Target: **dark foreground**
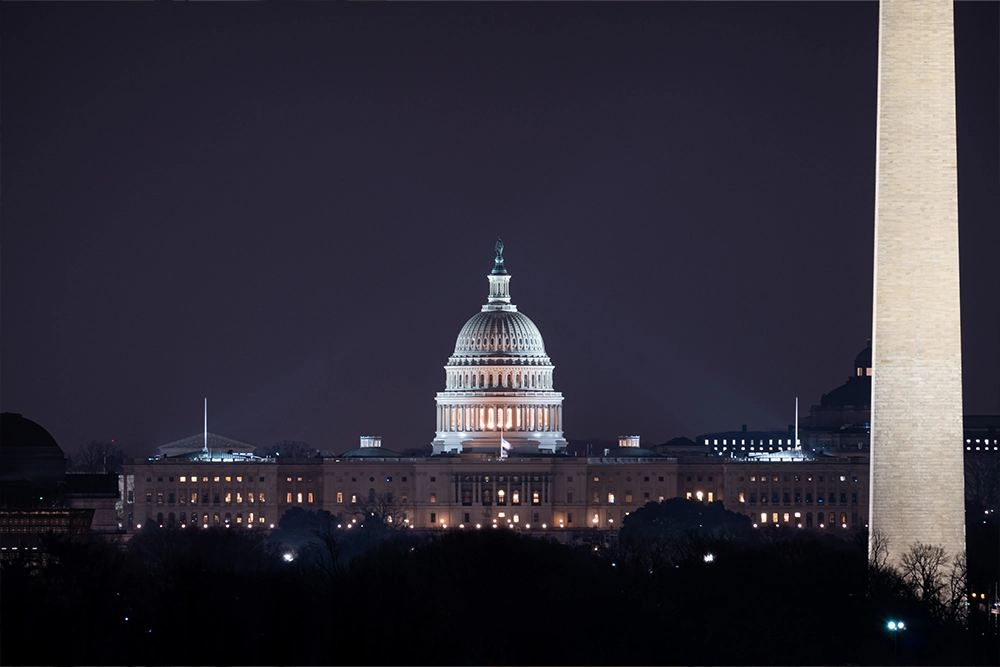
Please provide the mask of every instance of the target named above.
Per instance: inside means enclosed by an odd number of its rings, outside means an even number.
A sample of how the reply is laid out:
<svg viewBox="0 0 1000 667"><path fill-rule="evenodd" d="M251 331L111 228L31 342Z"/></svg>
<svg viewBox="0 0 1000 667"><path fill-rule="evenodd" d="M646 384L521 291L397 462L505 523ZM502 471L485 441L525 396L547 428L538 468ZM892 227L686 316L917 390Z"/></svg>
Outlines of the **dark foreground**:
<svg viewBox="0 0 1000 667"><path fill-rule="evenodd" d="M124 550L98 541L49 541L47 559L6 560L2 574L3 664L894 664L997 664L999 653L993 616L978 608L927 602L918 588L891 573L870 573L862 535L808 536L801 531L746 531L738 525L712 530L634 522L613 542L569 547L503 529L415 535L410 531L316 529L312 516L267 536L242 530L153 529L136 535ZM886 625L892 619L906 619L906 630L893 637Z"/></svg>

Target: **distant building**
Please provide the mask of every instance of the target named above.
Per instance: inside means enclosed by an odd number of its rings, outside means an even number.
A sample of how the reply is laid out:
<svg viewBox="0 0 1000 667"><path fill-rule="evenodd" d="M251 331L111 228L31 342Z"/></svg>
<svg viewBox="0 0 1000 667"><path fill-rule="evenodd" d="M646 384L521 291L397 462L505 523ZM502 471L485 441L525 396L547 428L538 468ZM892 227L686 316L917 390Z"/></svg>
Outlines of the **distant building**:
<svg viewBox="0 0 1000 667"><path fill-rule="evenodd" d="M84 535L94 533L113 534L119 532L119 475L66 474L66 460L62 450L46 429L17 413L3 413L0 417L0 551L8 553L18 550L38 550L42 538L48 535Z"/></svg>
<svg viewBox="0 0 1000 667"><path fill-rule="evenodd" d="M779 461L712 455L715 449L681 438L652 449L643 447L638 435L621 436L618 444L587 456L567 456L562 419L562 394L553 390L552 365L537 327L510 303L509 278L498 246L487 305L463 327L446 367L446 389L437 394L437 430L431 457L408 457L384 447L379 436L362 436L359 445L338 455L295 460L250 457L254 447L209 434L206 448L204 434L160 447L160 457L130 460L125 464L126 524L131 531L143 526L272 528L287 509L325 510L364 522L364 504L378 502L391 508L394 521L418 529L486 529L496 526L571 536L585 530L615 530L626 515L649 503L678 497L704 502L721 501L761 525L774 524L805 529L845 529L866 525L868 501L867 457L860 456ZM788 432L741 432L722 436L727 442L751 438L754 452L778 452L793 447Z"/></svg>

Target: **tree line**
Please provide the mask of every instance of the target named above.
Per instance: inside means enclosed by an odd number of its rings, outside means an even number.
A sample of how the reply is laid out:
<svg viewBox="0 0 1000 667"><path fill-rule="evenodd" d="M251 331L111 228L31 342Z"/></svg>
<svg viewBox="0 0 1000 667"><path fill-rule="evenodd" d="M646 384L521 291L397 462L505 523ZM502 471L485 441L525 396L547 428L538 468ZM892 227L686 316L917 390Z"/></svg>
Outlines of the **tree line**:
<svg viewBox="0 0 1000 667"><path fill-rule="evenodd" d="M653 664L887 664L895 659L907 664L996 664L997 636L983 615L938 602L951 584L952 562L921 551L913 572L897 572L867 558L867 536L860 533L825 535L778 528L752 529L744 517L713 505L678 499L650 504L627 517L618 533L593 532L571 545L506 529L416 531L365 513L341 515L297 509L286 512L276 530L145 528L122 547L94 540L49 540L40 554L3 559L2 629L5 663L144 664ZM884 623L892 618L905 619L907 630L893 639Z"/></svg>

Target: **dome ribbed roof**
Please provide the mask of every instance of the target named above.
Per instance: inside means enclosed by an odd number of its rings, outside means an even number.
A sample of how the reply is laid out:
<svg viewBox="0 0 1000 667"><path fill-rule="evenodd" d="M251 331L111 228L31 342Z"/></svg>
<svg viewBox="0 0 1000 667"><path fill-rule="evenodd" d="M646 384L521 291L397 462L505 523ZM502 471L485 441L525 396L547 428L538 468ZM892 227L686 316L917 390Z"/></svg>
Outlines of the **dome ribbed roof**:
<svg viewBox="0 0 1000 667"><path fill-rule="evenodd" d="M542 337L536 325L526 316L520 312L509 310L493 310L478 313L471 318L462 329L458 337L453 356L546 356Z"/></svg>

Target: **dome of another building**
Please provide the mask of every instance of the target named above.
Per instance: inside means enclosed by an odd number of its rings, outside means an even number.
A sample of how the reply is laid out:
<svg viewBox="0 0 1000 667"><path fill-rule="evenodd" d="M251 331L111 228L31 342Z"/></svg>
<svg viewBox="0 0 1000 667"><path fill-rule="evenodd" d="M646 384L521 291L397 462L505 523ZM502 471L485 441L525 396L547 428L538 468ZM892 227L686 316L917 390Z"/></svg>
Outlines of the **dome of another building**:
<svg viewBox="0 0 1000 667"><path fill-rule="evenodd" d="M512 356L531 356L542 357L546 356L542 337L536 325L524 314L511 310L493 310L477 313L465 324L458 336L453 357Z"/></svg>
<svg viewBox="0 0 1000 667"><path fill-rule="evenodd" d="M402 455L391 450L380 447L362 447L347 451L341 454L339 458L402 458Z"/></svg>
<svg viewBox="0 0 1000 667"><path fill-rule="evenodd" d="M52 448L62 451L50 433L43 427L17 413L1 413L0 418L0 444L9 447L29 447Z"/></svg>
<svg viewBox="0 0 1000 667"><path fill-rule="evenodd" d="M872 368L872 352L871 341L869 338L867 347L856 356L854 363L855 368L868 369Z"/></svg>

